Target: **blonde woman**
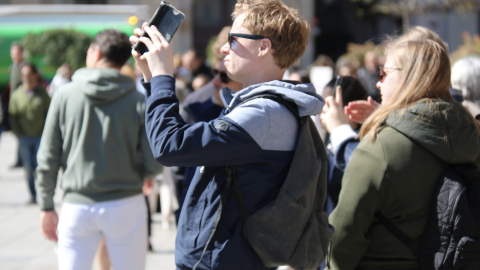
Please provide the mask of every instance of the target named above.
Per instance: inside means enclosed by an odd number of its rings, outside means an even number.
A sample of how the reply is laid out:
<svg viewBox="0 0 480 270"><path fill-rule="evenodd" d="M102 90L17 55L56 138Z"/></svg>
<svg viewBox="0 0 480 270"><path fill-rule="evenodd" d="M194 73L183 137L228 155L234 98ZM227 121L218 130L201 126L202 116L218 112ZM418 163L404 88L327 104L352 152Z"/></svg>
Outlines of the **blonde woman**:
<svg viewBox="0 0 480 270"><path fill-rule="evenodd" d="M370 96L367 101L358 101L350 102L345 108L345 112L349 117L349 119L358 123L363 124L370 115L381 106ZM409 41L418 41L426 39L432 40L436 42L447 52L449 51L448 46L436 33L432 31L427 28L420 26L416 26L409 30L404 34L397 39L389 40L391 47L395 45L394 43L398 44L403 43ZM452 91L456 90L450 89Z"/></svg>
<svg viewBox="0 0 480 270"><path fill-rule="evenodd" d="M387 58L377 85L382 95L382 106L367 119L360 131L361 142L353 154L342 181L339 203L331 216L330 222L335 228L331 253L331 265L333 269L418 269L419 266L414 255L373 216L380 211L401 230L414 240L423 233L435 185L445 168L441 163L460 164L475 161L480 152L480 133L472 117L459 103L454 102L449 90L450 84L450 64L448 55L443 47L433 40L419 40L421 41L393 42L387 49Z"/></svg>

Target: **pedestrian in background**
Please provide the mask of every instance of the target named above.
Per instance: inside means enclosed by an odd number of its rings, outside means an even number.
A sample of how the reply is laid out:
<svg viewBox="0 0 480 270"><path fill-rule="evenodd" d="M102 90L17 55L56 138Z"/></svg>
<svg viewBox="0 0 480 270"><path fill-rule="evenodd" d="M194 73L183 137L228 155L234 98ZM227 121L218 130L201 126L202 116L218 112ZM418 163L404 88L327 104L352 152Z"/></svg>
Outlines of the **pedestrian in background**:
<svg viewBox="0 0 480 270"><path fill-rule="evenodd" d="M116 30L105 30L96 35L87 52L86 67L75 72L71 83L66 84L56 91L49 112L38 156L39 164L37 170L40 199L40 225L43 236L58 243L58 257L59 269L91 269L95 253L103 236L113 268L119 270L144 269L147 249L147 211L142 189L144 180L149 183L154 176L161 171L161 166L153 158L145 132L145 97L137 92L133 78L120 74L120 70L130 56L131 46L126 35ZM54 206L53 198L57 181L57 173L61 167L64 171L61 186L65 193L59 222Z"/></svg>
<svg viewBox="0 0 480 270"><path fill-rule="evenodd" d="M377 55L375 51L367 51L364 56L364 67L360 68L357 73L358 73L358 77L361 82L372 98L377 102L381 103L381 97L380 92L376 86L379 79L378 60Z"/></svg>
<svg viewBox="0 0 480 270"><path fill-rule="evenodd" d="M37 193L36 193L34 172L37 166L37 155L50 103L50 99L46 91L39 82L39 76L37 68L32 64L28 63L24 63L20 70L22 78L22 83L17 90L12 93L9 105L9 110L10 124L13 132L19 139L19 148L21 159L27 175L27 181L31 197L30 203L36 203Z"/></svg>
<svg viewBox="0 0 480 270"><path fill-rule="evenodd" d="M193 81L197 76L202 75L206 76L207 78L212 79L213 75L211 71L211 68L206 65L204 58L199 51L195 50L190 50L182 55L182 66L183 70L187 72L184 77L188 80L186 81L188 88L192 91L194 90L192 85Z"/></svg>
<svg viewBox="0 0 480 270"><path fill-rule="evenodd" d="M10 99L14 91L17 90L22 83L22 76L20 70L24 63L25 62L23 57L24 55L24 49L22 45L18 42L14 42L11 46L10 53L12 64L9 68L9 78L10 92L7 97L7 101L6 105L8 105ZM22 167L22 161L20 155L20 150L21 149L17 148L17 158L15 163L11 168ZM8 110L8 106L7 106L6 110Z"/></svg>
<svg viewBox="0 0 480 270"><path fill-rule="evenodd" d="M367 99L368 93L359 80L352 77L342 77L340 82L337 88L335 98L333 95L333 89L337 80L335 77L325 88L322 94L326 103L320 116L320 121L323 128L329 132L327 146L329 158L328 165L329 165L328 172L327 200L325 206L325 211L330 215L337 204L342 184L342 177L354 151L360 141L357 135L362 125L349 119L344 112L344 104L354 101Z"/></svg>
<svg viewBox="0 0 480 270"><path fill-rule="evenodd" d="M472 116L461 104L455 102L449 91L450 83L450 66L449 55L441 45L433 40L424 39L419 41L393 42L387 47L387 59L384 67L381 67L380 80L377 85L382 94L382 106L366 120L360 131L361 141L353 154L342 181L342 186L338 205L329 218L336 231L332 239L331 258L332 269L419 269L418 260L408 247L399 240L374 216L380 212L404 233L413 239L420 237L425 228L434 190L441 175L445 169L444 164L461 164L473 162L477 159L480 149L480 132Z"/></svg>
<svg viewBox="0 0 480 270"><path fill-rule="evenodd" d="M452 88L460 90L464 99L462 103L470 112L477 120L480 116L480 57L476 56L471 56L458 60L452 67Z"/></svg>
<svg viewBox="0 0 480 270"><path fill-rule="evenodd" d="M71 67L67 64L65 63L57 69L56 75L53 78L50 84L47 88L47 91L50 97L52 97L56 90L61 86L71 81L72 72Z"/></svg>

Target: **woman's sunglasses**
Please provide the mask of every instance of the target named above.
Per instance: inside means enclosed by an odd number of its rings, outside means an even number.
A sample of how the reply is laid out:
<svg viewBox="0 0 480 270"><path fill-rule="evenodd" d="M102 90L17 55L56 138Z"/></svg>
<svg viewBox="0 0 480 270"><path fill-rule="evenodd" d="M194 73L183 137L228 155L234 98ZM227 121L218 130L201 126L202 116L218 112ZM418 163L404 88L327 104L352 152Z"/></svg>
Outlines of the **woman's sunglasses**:
<svg viewBox="0 0 480 270"><path fill-rule="evenodd" d="M384 70L386 69L397 70L403 70L399 68L386 67L382 66L378 66L379 70L379 79L381 83L383 83L388 74L386 74Z"/></svg>
<svg viewBox="0 0 480 270"><path fill-rule="evenodd" d="M228 76L226 72L220 71L218 69L214 69L212 70L214 75L215 76L219 75L220 79L221 82L225 84L229 83L230 82L230 78Z"/></svg>
<svg viewBox="0 0 480 270"><path fill-rule="evenodd" d="M258 35L246 34L232 33L228 33L228 39L230 47L232 46L232 41L234 36L235 37L244 38L254 40L258 40L266 38L266 37Z"/></svg>

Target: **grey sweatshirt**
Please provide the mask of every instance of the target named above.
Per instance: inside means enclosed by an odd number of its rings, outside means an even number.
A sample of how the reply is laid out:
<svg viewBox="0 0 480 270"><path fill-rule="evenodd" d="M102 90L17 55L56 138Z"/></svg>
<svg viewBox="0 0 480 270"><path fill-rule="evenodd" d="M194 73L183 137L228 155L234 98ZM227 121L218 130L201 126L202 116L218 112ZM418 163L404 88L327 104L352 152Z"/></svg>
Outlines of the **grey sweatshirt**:
<svg viewBox="0 0 480 270"><path fill-rule="evenodd" d="M152 178L161 171L162 166L154 160L147 139L145 129L145 97L135 90L135 82L130 78L121 74L118 70L106 68L86 69L76 71L71 82L61 87L54 96L49 110L38 155L37 178L41 209L52 209L58 169L62 168L64 172L61 187L65 191L64 202L84 204L120 199L141 193L144 178Z"/></svg>

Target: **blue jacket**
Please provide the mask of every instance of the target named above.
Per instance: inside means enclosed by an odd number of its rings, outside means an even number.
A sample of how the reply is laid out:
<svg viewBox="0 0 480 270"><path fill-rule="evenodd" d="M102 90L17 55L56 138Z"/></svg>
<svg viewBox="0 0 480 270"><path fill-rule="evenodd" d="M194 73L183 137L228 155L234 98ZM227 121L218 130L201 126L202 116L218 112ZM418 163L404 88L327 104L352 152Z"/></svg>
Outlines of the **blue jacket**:
<svg viewBox="0 0 480 270"><path fill-rule="evenodd" d="M357 135L359 130L354 130L348 125L342 125L334 130L330 136L330 142L333 147L333 152L327 151L329 158L328 164L329 166L328 173L327 194L327 198L324 209L329 216L331 214L338 203L343 175L353 153L353 152L358 145L360 141Z"/></svg>
<svg viewBox="0 0 480 270"><path fill-rule="evenodd" d="M226 174L224 167L230 164L236 175L250 214L275 199L286 177L294 152L299 130L299 126L295 117L282 105L269 99L256 99L234 108L241 102L253 96L265 93L273 93L297 104L301 116L319 114L322 110L324 103L311 84L302 84L296 85L287 82L275 81L251 86L236 93L227 88L222 89L221 96L227 106L222 116L209 122L200 122L193 125L186 124L179 114L179 104L174 92L175 86L175 78L168 76L152 77L151 85L145 84L147 92L146 127L151 148L156 160L165 165L194 166L198 167L187 194L180 217L177 233L175 259L178 269L191 269L199 261L210 234L213 220L217 212L221 198L220 196L226 185ZM202 260L197 269L247 269L251 270L266 269L242 236L242 222L233 196L229 196L215 234Z"/></svg>

